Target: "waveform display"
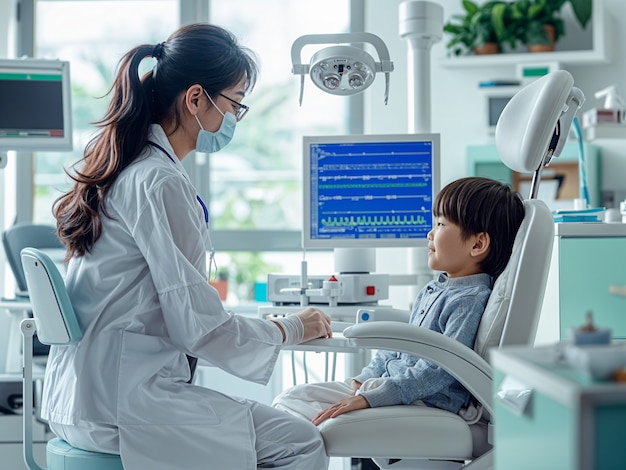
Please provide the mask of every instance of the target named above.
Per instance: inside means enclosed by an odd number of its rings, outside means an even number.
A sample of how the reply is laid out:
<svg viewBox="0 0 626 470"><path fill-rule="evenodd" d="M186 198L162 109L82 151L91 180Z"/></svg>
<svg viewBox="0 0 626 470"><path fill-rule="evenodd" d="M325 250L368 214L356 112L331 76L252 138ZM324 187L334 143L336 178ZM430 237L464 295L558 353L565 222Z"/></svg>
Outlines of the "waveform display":
<svg viewBox="0 0 626 470"><path fill-rule="evenodd" d="M370 142L347 145L319 144L311 153L310 175L311 179L310 205L311 237L316 238L425 238L432 226L433 174L433 156L431 142Z"/></svg>

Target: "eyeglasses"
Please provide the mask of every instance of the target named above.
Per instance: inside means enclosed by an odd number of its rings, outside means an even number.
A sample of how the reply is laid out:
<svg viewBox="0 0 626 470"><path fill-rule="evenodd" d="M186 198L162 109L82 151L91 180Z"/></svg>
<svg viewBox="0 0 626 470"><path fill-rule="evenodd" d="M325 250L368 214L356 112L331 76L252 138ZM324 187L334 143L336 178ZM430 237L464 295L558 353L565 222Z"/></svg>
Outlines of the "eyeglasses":
<svg viewBox="0 0 626 470"><path fill-rule="evenodd" d="M236 110L235 115L237 122L241 121L250 108L247 106L237 101L232 99L225 95L221 93L217 93L221 96L239 107Z"/></svg>

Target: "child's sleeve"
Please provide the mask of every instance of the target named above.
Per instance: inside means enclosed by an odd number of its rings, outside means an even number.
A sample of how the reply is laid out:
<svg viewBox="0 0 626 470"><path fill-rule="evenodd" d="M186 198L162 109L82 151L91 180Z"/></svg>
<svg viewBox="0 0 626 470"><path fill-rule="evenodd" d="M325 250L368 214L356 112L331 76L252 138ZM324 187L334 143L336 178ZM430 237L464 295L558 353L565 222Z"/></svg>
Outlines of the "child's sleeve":
<svg viewBox="0 0 626 470"><path fill-rule="evenodd" d="M378 351L369 364L362 369L361 373L352 378L361 383L368 379L382 377L386 370L386 365L389 360L398 358L398 353L390 351Z"/></svg>
<svg viewBox="0 0 626 470"><path fill-rule="evenodd" d="M386 365L389 360L397 359L400 355L396 352L388 351L378 351L369 364L362 369L361 373L352 378L361 383L368 379L382 377L386 370ZM413 304L413 307L410 318L409 323L413 323L413 319L423 298L424 294L424 288L418 294Z"/></svg>
<svg viewBox="0 0 626 470"><path fill-rule="evenodd" d="M407 405L441 393L445 394L457 380L440 367L424 359L412 355L404 354L402 359L385 365L389 377L377 388L359 393L367 399L371 407L389 406L403 404ZM484 308L485 302L481 296L466 296L446 303L439 317L438 323L443 334L459 341L469 347L473 347L475 337Z"/></svg>

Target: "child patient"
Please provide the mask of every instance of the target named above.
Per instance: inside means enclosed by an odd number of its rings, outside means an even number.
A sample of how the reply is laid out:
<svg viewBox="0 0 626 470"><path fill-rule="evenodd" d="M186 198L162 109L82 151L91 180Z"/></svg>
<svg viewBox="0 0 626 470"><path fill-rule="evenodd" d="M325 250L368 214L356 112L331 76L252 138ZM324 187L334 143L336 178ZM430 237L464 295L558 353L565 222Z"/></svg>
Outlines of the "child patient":
<svg viewBox="0 0 626 470"><path fill-rule="evenodd" d="M436 280L430 282L419 292L414 302L409 323L439 332L473 348L477 330L495 279L504 269L511 255L514 239L524 216L523 202L519 194L506 185L494 180L478 177L469 177L457 180L445 186L437 196L433 205L434 227L428 234L428 265L430 269L441 272ZM395 405L424 404L457 413L469 404L470 394L461 384L443 369L424 359L410 354L379 350L369 364L355 377L342 381L298 385L283 392L275 398L272 406L309 419L316 425L350 411L367 408Z"/></svg>

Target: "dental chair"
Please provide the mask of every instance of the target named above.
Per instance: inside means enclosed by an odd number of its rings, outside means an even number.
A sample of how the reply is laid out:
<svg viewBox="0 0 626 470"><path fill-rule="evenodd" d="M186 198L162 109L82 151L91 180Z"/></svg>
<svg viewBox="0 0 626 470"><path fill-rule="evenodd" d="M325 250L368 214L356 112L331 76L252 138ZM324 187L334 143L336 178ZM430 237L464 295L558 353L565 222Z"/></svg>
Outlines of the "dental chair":
<svg viewBox="0 0 626 470"><path fill-rule="evenodd" d="M476 415L472 419L429 406L394 406L357 410L326 421L319 426L329 457L370 458L382 469L492 469L494 465L492 435L495 424L492 395L493 370L489 362L489 349L509 345L533 345L545 290L554 237L554 225L551 212L543 201L536 199L542 168L560 154L576 112L585 100L581 91L572 87L573 79L569 73L561 70L542 77L521 90L512 98L502 113L496 129L496 147L503 162L514 171L533 174L530 198L524 201L525 217L515 239L512 255L505 270L497 279L481 321L473 350L450 338L430 330L399 322L379 321L356 324L344 330L344 335L355 347L399 351L421 356L442 367L464 385L474 398Z"/></svg>
<svg viewBox="0 0 626 470"><path fill-rule="evenodd" d="M23 372L23 448L24 460L29 470L46 470L36 463L33 454L32 418L33 414L33 361L32 350L33 334L37 332L41 342L50 345L64 345L76 343L82 338L82 333L68 296L63 279L51 258L42 251L32 248L24 248L21 253L21 259L32 307L34 317L22 320L20 327L24 339ZM59 438L53 438L46 445L47 470L123 470L120 456L86 451L75 448Z"/></svg>

